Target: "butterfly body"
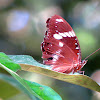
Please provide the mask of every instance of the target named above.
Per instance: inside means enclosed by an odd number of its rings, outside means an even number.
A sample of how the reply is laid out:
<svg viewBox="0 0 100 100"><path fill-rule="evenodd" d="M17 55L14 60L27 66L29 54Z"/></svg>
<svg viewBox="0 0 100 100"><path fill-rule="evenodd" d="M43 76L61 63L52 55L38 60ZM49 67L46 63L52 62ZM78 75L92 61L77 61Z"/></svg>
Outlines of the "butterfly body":
<svg viewBox="0 0 100 100"><path fill-rule="evenodd" d="M42 52L42 57L44 60L43 59L44 64L51 65L52 69L53 70L58 72L67 73L67 74L71 72L73 72L73 73L78 71L85 65L87 61L85 60L81 61L81 51L79 43L77 38L71 26L61 17L57 15L55 15L53 16L47 20L47 31L46 31L44 39L41 45L41 47L43 54Z"/></svg>

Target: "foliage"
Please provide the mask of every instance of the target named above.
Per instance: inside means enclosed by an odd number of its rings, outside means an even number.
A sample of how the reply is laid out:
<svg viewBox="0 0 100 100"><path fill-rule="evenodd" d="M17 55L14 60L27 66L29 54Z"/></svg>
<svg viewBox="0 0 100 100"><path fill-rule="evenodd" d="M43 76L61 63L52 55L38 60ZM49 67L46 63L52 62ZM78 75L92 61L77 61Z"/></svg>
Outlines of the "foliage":
<svg viewBox="0 0 100 100"><path fill-rule="evenodd" d="M41 74L47 75L47 76L67 82L82 86L90 89L93 90L100 92L100 86L94 81L90 78L88 76L75 73L75 74L70 75L62 73L57 72L50 70L50 67L48 66L43 65L39 63L30 56L24 55L9 55L9 57L5 54L1 52L0 55L0 67L4 69L8 72L17 80L33 95L37 97L42 100L62 100L60 96L52 89L50 87L46 86L33 82L31 82L20 77L16 72L16 71L21 70L23 70L31 72L35 72ZM18 63L20 64L17 64Z"/></svg>

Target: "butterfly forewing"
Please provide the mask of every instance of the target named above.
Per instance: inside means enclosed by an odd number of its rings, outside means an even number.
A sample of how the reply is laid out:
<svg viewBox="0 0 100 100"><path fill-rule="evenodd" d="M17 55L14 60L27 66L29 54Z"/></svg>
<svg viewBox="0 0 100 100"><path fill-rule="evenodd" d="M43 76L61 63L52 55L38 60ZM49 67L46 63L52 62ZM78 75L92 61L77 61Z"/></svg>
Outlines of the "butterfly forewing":
<svg viewBox="0 0 100 100"><path fill-rule="evenodd" d="M77 38L73 30L69 24L61 17L57 15L55 15L53 16L47 20L47 30L45 34L44 40L41 45L42 51L43 51L42 56L42 57L44 60L44 64L47 64L52 66L52 69L56 71L69 73L76 69L79 69L77 68L76 68L81 61L81 52L79 43Z"/></svg>

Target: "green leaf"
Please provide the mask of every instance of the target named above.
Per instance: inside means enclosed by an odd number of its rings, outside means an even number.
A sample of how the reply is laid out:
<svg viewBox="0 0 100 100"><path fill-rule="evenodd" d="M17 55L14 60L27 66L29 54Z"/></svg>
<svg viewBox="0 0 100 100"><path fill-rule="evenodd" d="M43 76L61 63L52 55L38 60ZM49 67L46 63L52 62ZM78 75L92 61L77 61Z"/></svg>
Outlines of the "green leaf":
<svg viewBox="0 0 100 100"><path fill-rule="evenodd" d="M3 60L0 60L0 67L4 69L8 72L17 80L32 94L42 100L62 100L60 96L52 89L46 86L38 84L38 83L28 81L22 78L16 73L14 72L15 70L14 71L11 69L15 69L9 66L13 66L14 68L15 63L13 63L14 62L10 59L9 59L8 55L7 57L4 53L1 54L0 55L1 58L4 57L4 62ZM10 65L9 64L11 61L12 63ZM3 61L3 63L1 62Z"/></svg>
<svg viewBox="0 0 100 100"><path fill-rule="evenodd" d="M43 100L62 100L60 96L55 92L54 93L53 89L50 88L50 87L38 84L39 83L31 82L26 80L24 81L28 84L29 88L30 86L32 90L36 92L35 93L39 95Z"/></svg>
<svg viewBox="0 0 100 100"><path fill-rule="evenodd" d="M3 74L0 73L0 98L2 98L2 100L9 100L7 99L12 100L30 100L31 97L32 100L36 100L36 97L32 96L32 95L25 87L24 89L24 85L23 87L19 82L9 75ZM9 91L10 90L12 91Z"/></svg>
<svg viewBox="0 0 100 100"><path fill-rule="evenodd" d="M13 71L15 72L19 70L20 69L21 69L20 65L15 63L15 62L10 59L5 53L0 52L0 63L4 65L8 68L9 68Z"/></svg>
<svg viewBox="0 0 100 100"><path fill-rule="evenodd" d="M33 58L33 57L26 55L9 55L10 59L12 59L14 62L23 64L27 64L37 66L43 67L44 68L51 69L51 67L46 65L44 65L38 62L34 59Z"/></svg>
<svg viewBox="0 0 100 100"><path fill-rule="evenodd" d="M43 65L37 62L35 62L37 61L31 58L29 57L31 56L25 56L25 54L22 60L21 57L22 56L18 56L11 57L11 59L15 57L16 58L17 57L16 62L20 62L18 60L19 57L21 59L20 64L20 65L22 69L22 70L31 72L35 72L41 74L51 77L57 79L67 82L74 84L79 85L92 90L100 92L100 86L93 80L89 77L88 76L79 74L80 75L72 75L74 74L71 75L57 72L50 70L50 67L46 66L43 67ZM27 62L26 60L27 58Z"/></svg>

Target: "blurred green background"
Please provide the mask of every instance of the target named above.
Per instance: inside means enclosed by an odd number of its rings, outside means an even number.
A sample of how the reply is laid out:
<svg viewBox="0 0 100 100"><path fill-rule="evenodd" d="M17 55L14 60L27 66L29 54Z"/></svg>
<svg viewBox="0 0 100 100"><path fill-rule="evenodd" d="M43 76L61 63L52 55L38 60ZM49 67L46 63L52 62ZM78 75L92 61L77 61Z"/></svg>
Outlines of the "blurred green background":
<svg viewBox="0 0 100 100"><path fill-rule="evenodd" d="M98 0L0 0L0 52L3 52L9 55L29 55L34 57L38 62L42 63L42 61L41 57L42 53L40 47L42 41L46 30L46 23L47 18L55 14L57 14L61 16L68 21L70 25L71 25L77 36L78 37L81 48L82 54L82 59L83 59L90 54L96 50L100 47L100 1ZM49 86L55 90L61 96L63 100L100 100L100 94L98 93L82 87L67 83L57 80L41 75L34 73L27 73L23 71L17 73L24 78L41 84ZM100 83L100 79L95 79L100 76L100 72L97 74L92 74L97 72L100 68L100 51L99 51L95 53L95 54L88 58L88 62L84 67L82 70L84 70L86 75L90 76L99 83ZM13 98L20 97L16 99L16 100L36 100L34 99L29 99L30 95L26 95L25 99L23 99L23 93L18 91L23 91L20 89L18 90L18 84L17 82L15 86L16 88L13 93L13 90L9 88L8 91L4 88L4 92L1 91L2 90L2 86L7 86L2 82L5 82L6 78L1 78L0 84L0 100L15 100L15 99L11 99ZM0 74L1 72L3 76L6 73L7 77L11 77L5 71L0 69ZM12 95L7 95L5 99L5 96L2 96L9 93L10 90ZM8 85L9 81L6 81Z"/></svg>

